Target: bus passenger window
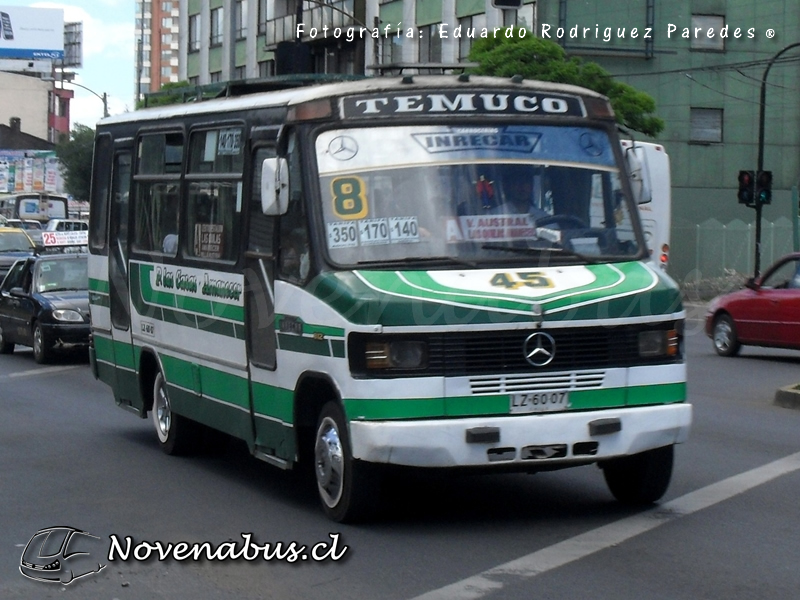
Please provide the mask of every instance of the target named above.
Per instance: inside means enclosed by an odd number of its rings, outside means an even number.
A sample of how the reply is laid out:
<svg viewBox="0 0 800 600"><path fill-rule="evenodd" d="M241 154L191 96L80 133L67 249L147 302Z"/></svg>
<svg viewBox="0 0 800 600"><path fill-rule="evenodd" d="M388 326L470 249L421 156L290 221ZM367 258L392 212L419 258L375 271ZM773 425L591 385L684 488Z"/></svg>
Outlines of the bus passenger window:
<svg viewBox="0 0 800 600"><path fill-rule="evenodd" d="M231 181L218 181L216 182L199 182L190 184L187 212L189 241L187 249L190 256L224 260L236 260L236 244L234 238L237 212L236 208L240 201L241 185Z"/></svg>

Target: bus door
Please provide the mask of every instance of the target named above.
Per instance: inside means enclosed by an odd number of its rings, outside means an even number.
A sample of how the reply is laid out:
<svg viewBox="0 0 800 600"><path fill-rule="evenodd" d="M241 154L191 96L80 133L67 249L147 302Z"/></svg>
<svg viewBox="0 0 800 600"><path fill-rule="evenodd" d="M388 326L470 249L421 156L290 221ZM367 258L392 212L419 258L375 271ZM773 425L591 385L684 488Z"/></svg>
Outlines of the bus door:
<svg viewBox="0 0 800 600"><path fill-rule="evenodd" d="M117 399L136 408L141 409L135 372L134 355L132 343L128 262L128 226L132 155L129 149L116 151L114 158L109 226L109 270L109 299L113 353L115 367L115 390L118 395Z"/></svg>
<svg viewBox="0 0 800 600"><path fill-rule="evenodd" d="M291 415L285 415L281 409L286 400L281 398L276 384L276 347L274 287L276 217L263 215L260 197L260 185L261 165L264 159L275 157L275 147L271 145L255 147L253 154L252 172L253 176L252 192L248 204L248 240L245 264L245 291L244 302L251 408L254 433L254 453L261 458L284 467L294 454L290 428L286 424L287 418L291 423Z"/></svg>

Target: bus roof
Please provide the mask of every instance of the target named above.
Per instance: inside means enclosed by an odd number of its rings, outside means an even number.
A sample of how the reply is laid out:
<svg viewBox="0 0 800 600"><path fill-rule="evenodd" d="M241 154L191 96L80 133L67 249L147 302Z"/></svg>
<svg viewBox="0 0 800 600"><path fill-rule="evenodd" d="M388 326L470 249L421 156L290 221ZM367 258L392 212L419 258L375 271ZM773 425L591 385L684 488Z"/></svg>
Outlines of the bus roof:
<svg viewBox="0 0 800 600"><path fill-rule="evenodd" d="M251 93L235 96L147 108L105 118L98 123L98 127L135 122L160 120L169 118L262 108L287 107L318 99L349 96L359 94L417 89L465 89L473 90L501 88L556 93L605 99L602 94L577 86L532 80L480 76L448 75L406 75L395 77L370 77L353 81L337 81L333 83L315 83L299 87L287 81L286 88L273 91ZM252 80L253 89L258 89L259 83L263 87L265 80ZM246 90L248 85L241 85L239 90Z"/></svg>

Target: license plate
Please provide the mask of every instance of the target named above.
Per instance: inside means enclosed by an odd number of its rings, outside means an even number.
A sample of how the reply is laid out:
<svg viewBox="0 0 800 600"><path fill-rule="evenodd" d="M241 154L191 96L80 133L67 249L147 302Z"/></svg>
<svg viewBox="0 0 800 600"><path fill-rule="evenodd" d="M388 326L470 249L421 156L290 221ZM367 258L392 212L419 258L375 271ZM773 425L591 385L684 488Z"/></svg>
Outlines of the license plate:
<svg viewBox="0 0 800 600"><path fill-rule="evenodd" d="M510 401L510 413L536 413L562 411L569 408L569 393L566 391L549 391L547 392L540 392L520 394L512 394Z"/></svg>

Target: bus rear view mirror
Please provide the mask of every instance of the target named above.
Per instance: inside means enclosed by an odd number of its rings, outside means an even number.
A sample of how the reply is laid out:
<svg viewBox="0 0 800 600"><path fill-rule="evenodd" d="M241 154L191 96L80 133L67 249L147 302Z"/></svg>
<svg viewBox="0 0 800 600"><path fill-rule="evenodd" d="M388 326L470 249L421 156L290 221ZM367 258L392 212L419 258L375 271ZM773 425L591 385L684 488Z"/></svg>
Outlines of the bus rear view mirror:
<svg viewBox="0 0 800 600"><path fill-rule="evenodd" d="M285 214L288 208L289 193L288 176L288 164L285 158L268 158L263 161L261 169L261 201L263 215L274 216Z"/></svg>
<svg viewBox="0 0 800 600"><path fill-rule="evenodd" d="M646 158L644 154L639 153L636 146L625 148L625 156L628 168L631 186L636 204L644 204L652 201L651 185Z"/></svg>

